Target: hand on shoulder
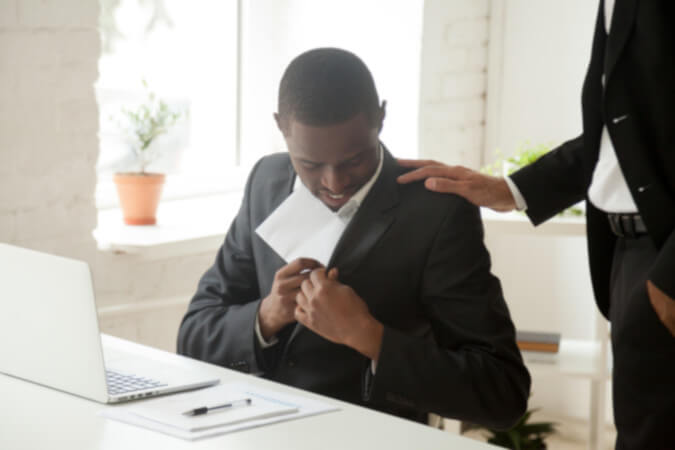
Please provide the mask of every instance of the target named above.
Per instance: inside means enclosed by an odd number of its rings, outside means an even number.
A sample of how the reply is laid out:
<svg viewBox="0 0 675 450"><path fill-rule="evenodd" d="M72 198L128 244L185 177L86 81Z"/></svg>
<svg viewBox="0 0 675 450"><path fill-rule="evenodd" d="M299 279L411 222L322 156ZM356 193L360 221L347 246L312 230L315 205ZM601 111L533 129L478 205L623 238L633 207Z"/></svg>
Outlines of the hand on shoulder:
<svg viewBox="0 0 675 450"><path fill-rule="evenodd" d="M423 180L426 188L431 191L442 193L451 193L459 195L477 206L484 206L500 212L510 211L516 208L516 203L506 182L503 178L486 175L462 166L450 166L431 160L413 160L399 159L398 162L400 166L415 169L398 177L397 181L402 184Z"/></svg>

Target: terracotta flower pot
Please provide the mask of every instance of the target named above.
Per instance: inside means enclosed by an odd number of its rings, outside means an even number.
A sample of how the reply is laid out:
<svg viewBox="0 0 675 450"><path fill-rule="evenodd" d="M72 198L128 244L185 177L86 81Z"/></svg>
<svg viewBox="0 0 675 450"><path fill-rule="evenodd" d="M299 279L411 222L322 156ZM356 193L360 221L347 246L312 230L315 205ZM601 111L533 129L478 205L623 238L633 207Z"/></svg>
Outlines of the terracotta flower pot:
<svg viewBox="0 0 675 450"><path fill-rule="evenodd" d="M125 223L129 225L152 225L156 223L156 213L165 179L165 174L143 173L121 173L113 175L115 181L123 213Z"/></svg>

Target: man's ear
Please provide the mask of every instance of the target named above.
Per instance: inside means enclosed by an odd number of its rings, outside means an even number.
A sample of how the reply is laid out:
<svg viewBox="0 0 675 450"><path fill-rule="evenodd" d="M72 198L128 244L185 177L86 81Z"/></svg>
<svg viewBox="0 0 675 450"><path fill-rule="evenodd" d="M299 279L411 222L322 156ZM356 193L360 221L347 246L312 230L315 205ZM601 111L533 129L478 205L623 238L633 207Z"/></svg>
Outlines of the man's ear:
<svg viewBox="0 0 675 450"><path fill-rule="evenodd" d="M281 132L284 137L287 137L288 133L287 121L284 120L279 114L280 113L274 113L273 115L278 128Z"/></svg>
<svg viewBox="0 0 675 450"><path fill-rule="evenodd" d="M386 104L387 104L386 100L383 100L378 112L378 116L377 120L378 126L378 133L382 131L384 119L386 115Z"/></svg>

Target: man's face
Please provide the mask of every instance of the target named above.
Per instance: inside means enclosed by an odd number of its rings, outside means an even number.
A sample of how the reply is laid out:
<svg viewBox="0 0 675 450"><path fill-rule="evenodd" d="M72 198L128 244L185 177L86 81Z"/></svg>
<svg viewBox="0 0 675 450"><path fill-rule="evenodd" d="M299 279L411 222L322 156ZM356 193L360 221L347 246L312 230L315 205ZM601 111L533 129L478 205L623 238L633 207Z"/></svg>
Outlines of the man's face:
<svg viewBox="0 0 675 450"><path fill-rule="evenodd" d="M331 210L336 211L346 203L373 175L378 165L379 131L381 127L370 124L364 112L340 124L321 126L309 126L292 119L289 120L286 128L279 126L285 138L293 166L304 185Z"/></svg>

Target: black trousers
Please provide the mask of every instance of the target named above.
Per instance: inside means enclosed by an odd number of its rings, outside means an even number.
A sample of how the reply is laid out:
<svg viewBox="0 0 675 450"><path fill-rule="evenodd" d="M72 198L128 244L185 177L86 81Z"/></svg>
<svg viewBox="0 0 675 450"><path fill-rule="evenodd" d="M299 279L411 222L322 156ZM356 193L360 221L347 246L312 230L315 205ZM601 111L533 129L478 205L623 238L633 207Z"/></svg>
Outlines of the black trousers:
<svg viewBox="0 0 675 450"><path fill-rule="evenodd" d="M675 339L660 321L649 300L646 288L647 274L657 255L657 251L647 235L636 239L619 238L616 246L612 270L610 311L612 348L614 361L613 372L613 387L614 417L618 433L616 450L675 450Z"/></svg>

